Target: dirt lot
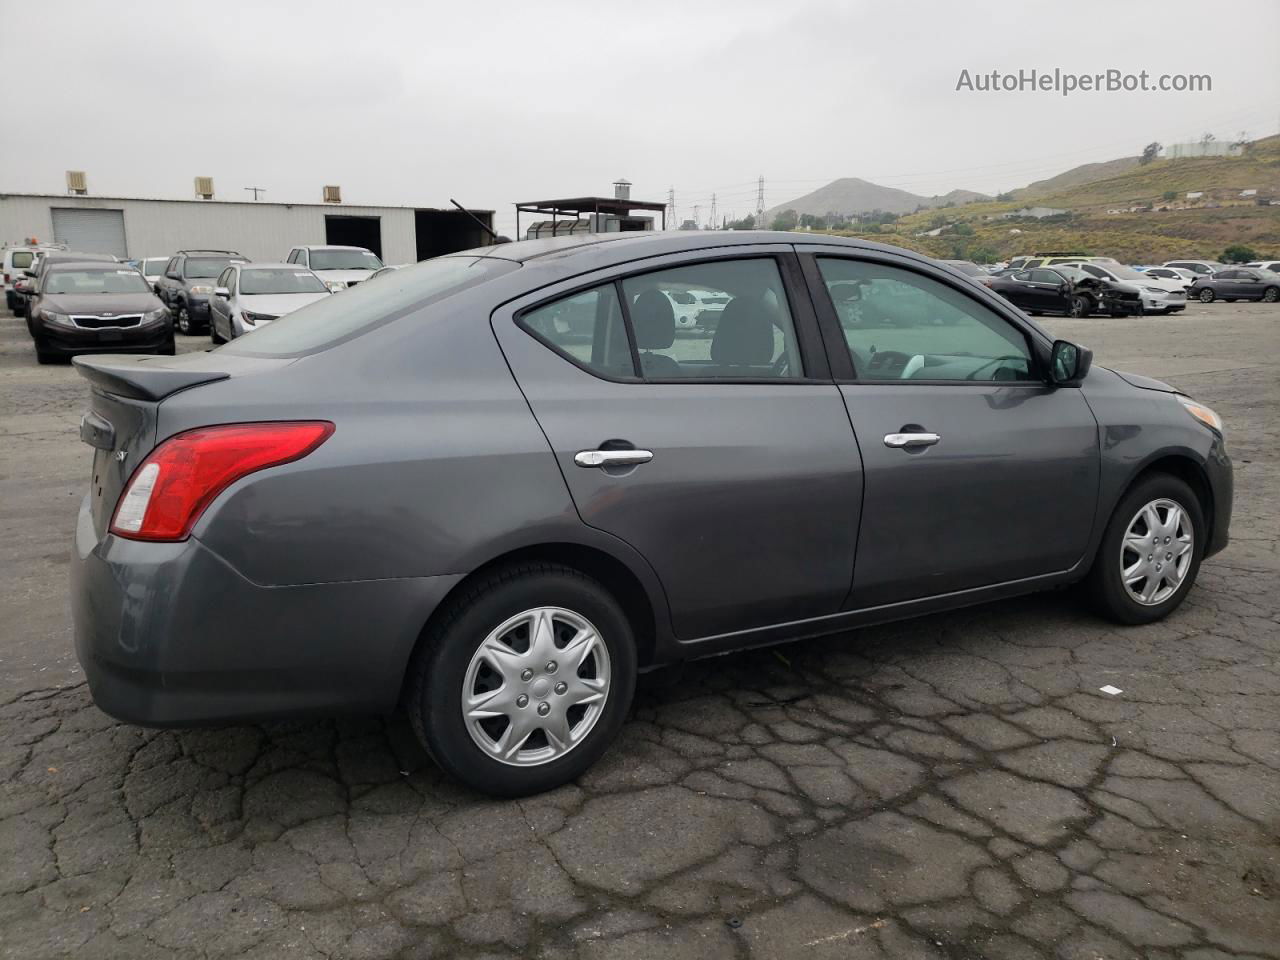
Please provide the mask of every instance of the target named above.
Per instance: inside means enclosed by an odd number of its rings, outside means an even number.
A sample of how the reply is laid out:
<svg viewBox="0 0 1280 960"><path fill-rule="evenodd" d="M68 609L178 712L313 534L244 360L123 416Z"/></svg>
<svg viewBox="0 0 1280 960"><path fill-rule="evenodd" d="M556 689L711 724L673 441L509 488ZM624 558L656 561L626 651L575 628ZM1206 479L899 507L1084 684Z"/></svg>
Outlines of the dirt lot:
<svg viewBox="0 0 1280 960"><path fill-rule="evenodd" d="M69 367L38 368L21 321L0 319L0 910L0 958L575 956L586 958L1135 957L1280 957L1280 308L1263 305L1195 305L1177 319L1049 321L1056 333L1092 345L1100 362L1170 380L1224 416L1238 481L1232 546L1205 564L1197 588L1169 622L1121 630L1083 613L1069 594L1044 595L690 666L679 676L649 678L619 745L580 783L528 801L494 803L459 790L425 761L401 719L351 719L164 733L117 725L92 707L71 651L65 559L90 457L75 432L86 389Z"/></svg>

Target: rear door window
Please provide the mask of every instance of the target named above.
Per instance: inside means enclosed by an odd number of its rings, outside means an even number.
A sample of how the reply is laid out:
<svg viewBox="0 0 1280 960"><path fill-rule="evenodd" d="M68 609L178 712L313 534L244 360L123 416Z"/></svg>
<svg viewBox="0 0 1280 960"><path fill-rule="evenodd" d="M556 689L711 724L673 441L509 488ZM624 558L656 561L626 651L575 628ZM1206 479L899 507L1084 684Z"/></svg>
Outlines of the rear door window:
<svg viewBox="0 0 1280 960"><path fill-rule="evenodd" d="M615 284L607 283L525 311L517 320L523 328L556 352L591 373L610 379L636 379L634 358Z"/></svg>

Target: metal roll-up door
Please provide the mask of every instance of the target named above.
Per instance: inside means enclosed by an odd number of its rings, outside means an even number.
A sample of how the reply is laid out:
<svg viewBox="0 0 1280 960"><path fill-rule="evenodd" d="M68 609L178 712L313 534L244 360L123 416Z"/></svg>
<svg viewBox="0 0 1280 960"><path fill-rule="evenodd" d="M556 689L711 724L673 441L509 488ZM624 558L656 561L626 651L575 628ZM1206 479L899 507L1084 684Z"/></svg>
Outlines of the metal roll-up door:
<svg viewBox="0 0 1280 960"><path fill-rule="evenodd" d="M51 208L52 222L55 240L66 244L68 249L72 251L112 254L122 258L127 256L123 210L113 209L59 208Z"/></svg>

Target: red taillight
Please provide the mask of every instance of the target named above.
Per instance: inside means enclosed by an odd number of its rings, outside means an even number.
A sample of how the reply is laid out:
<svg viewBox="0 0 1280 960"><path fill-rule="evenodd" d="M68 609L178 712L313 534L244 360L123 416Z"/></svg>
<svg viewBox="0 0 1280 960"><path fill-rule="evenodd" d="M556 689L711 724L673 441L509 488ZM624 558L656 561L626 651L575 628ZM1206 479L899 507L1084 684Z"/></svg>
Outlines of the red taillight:
<svg viewBox="0 0 1280 960"><path fill-rule="evenodd" d="M185 539L202 512L217 495L237 480L253 472L304 458L318 447L334 432L334 424L324 421L232 424L204 427L178 434L161 443L134 472L117 506L109 531L117 535L135 540L176 541Z"/></svg>

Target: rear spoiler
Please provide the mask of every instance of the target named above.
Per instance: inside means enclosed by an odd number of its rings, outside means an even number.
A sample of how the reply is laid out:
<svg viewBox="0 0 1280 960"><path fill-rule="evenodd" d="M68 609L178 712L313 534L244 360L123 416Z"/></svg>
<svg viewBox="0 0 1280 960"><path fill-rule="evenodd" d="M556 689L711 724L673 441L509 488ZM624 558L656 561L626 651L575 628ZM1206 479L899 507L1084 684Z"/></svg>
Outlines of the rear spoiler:
<svg viewBox="0 0 1280 960"><path fill-rule="evenodd" d="M232 375L229 371L209 368L202 353L182 357L142 355L93 355L72 357L74 366L90 383L113 395L132 399L156 401L184 389L226 379Z"/></svg>

